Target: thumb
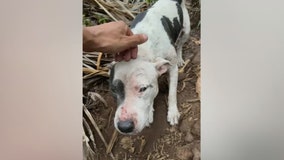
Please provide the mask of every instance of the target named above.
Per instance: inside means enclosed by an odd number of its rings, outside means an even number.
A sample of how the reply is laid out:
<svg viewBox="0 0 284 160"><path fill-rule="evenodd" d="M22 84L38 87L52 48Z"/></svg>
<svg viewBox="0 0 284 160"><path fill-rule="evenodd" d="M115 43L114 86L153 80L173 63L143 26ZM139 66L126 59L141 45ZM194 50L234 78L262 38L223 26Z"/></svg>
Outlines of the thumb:
<svg viewBox="0 0 284 160"><path fill-rule="evenodd" d="M135 34L131 36L127 36L126 41L126 43L130 44L129 45L129 46L134 47L147 41L148 40L148 36L144 34Z"/></svg>

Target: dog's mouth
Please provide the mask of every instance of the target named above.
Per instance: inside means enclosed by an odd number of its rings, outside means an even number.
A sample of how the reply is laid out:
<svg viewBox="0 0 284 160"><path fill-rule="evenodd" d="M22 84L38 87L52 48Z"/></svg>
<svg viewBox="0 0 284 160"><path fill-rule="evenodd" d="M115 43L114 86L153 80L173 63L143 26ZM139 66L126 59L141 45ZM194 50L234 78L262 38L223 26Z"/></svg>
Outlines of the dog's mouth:
<svg viewBox="0 0 284 160"><path fill-rule="evenodd" d="M121 134L129 136L133 136L138 134L140 132L133 132L131 133L121 133Z"/></svg>
<svg viewBox="0 0 284 160"><path fill-rule="evenodd" d="M122 132L118 129L116 127L116 129L120 134L125 135L131 136L138 135L140 132L136 129L135 128L132 132L126 133Z"/></svg>

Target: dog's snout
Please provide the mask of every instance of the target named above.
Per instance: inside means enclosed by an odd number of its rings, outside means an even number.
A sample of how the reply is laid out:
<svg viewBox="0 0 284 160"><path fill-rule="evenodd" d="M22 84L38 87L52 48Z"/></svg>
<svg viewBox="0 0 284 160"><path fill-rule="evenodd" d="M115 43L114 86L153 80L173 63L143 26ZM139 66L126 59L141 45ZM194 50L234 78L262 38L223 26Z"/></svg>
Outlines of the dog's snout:
<svg viewBox="0 0 284 160"><path fill-rule="evenodd" d="M134 129L134 122L131 120L127 120L123 121L119 121L117 124L119 130L123 133L129 133L133 131Z"/></svg>

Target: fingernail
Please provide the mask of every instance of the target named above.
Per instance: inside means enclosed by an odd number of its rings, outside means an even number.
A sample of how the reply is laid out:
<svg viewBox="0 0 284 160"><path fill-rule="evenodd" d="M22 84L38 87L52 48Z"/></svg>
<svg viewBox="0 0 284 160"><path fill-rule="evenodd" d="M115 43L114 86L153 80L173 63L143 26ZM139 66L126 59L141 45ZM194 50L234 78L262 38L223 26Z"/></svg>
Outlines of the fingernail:
<svg viewBox="0 0 284 160"><path fill-rule="evenodd" d="M142 36L145 41L148 40L148 36L146 34L142 34Z"/></svg>

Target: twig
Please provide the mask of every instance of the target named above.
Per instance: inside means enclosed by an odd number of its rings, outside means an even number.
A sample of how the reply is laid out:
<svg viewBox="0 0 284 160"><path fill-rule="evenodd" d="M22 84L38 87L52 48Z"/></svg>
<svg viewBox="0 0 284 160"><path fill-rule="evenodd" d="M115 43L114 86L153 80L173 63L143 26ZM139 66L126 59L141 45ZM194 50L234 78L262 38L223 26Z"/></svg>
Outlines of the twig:
<svg viewBox="0 0 284 160"><path fill-rule="evenodd" d="M109 115L108 123L108 127L109 127L111 122L113 110L111 107L111 111Z"/></svg>
<svg viewBox="0 0 284 160"><path fill-rule="evenodd" d="M101 101L102 101L106 108L108 106L107 103L103 97L97 93L93 92L88 92L88 96L90 96L90 98L94 101L96 101L95 97L96 97Z"/></svg>
<svg viewBox="0 0 284 160"><path fill-rule="evenodd" d="M131 9L133 12L138 9L140 9L144 6L142 5L147 5L146 2L141 2L139 3L135 3L135 4ZM141 13L140 11L136 14Z"/></svg>
<svg viewBox="0 0 284 160"><path fill-rule="evenodd" d="M89 69L95 69L93 67L88 65L84 63L83 62L83 66Z"/></svg>
<svg viewBox="0 0 284 160"><path fill-rule="evenodd" d="M84 150L83 155L83 160L93 160L95 155L95 153L91 148L88 142L89 142L89 140L84 131L83 135L84 133L83 138L83 152Z"/></svg>
<svg viewBox="0 0 284 160"><path fill-rule="evenodd" d="M181 69L180 68L178 72L180 73L184 73L184 71L185 67L189 64L190 60L191 59L187 59L185 63Z"/></svg>
<svg viewBox="0 0 284 160"><path fill-rule="evenodd" d="M94 70L87 68L83 68L83 72L87 74L88 75L83 76L83 79L86 79L94 75L100 76L109 77L109 76L108 72L99 70L95 70L94 68Z"/></svg>
<svg viewBox="0 0 284 160"><path fill-rule="evenodd" d="M147 156L147 160L150 160L151 154L151 153Z"/></svg>
<svg viewBox="0 0 284 160"><path fill-rule="evenodd" d="M86 79L90 77L91 77L97 73L91 73L87 75L82 77L84 78L82 79ZM83 69L84 71L84 68Z"/></svg>
<svg viewBox="0 0 284 160"><path fill-rule="evenodd" d="M115 21L119 21L114 17L113 16L103 5L98 2L98 0L94 0L107 14Z"/></svg>
<svg viewBox="0 0 284 160"><path fill-rule="evenodd" d="M107 71L100 70L87 68L83 67L83 72L87 74L89 73L89 74L93 73L96 74L100 74L105 75L103 74L108 74ZM105 67L104 69L106 69Z"/></svg>
<svg viewBox="0 0 284 160"><path fill-rule="evenodd" d="M119 1L118 0L114 0L129 14L134 20L135 17L123 4Z"/></svg>
<svg viewBox="0 0 284 160"><path fill-rule="evenodd" d="M183 84L181 90L176 91L179 93L183 91L185 87L186 84L184 83L191 80L194 78L186 78L183 80Z"/></svg>
<svg viewBox="0 0 284 160"><path fill-rule="evenodd" d="M118 131L114 130L111 140L107 148L106 152L107 154L111 152L114 144L117 138L117 132Z"/></svg>
<svg viewBox="0 0 284 160"><path fill-rule="evenodd" d="M183 111L184 116L185 115L191 110L192 106L190 104L190 108L189 106L185 111Z"/></svg>
<svg viewBox="0 0 284 160"><path fill-rule="evenodd" d="M163 151L164 149L164 142L161 146L160 155L165 155Z"/></svg>
<svg viewBox="0 0 284 160"><path fill-rule="evenodd" d="M200 101L200 99L196 98L197 99L193 99L187 100L187 102L192 103Z"/></svg>
<svg viewBox="0 0 284 160"><path fill-rule="evenodd" d="M101 52L100 52L97 60L97 64L96 67L97 65L97 70L100 70L100 64L103 53Z"/></svg>
<svg viewBox="0 0 284 160"><path fill-rule="evenodd" d="M84 112L87 116L92 124L95 128L99 136L103 142L107 150L107 146L108 147L104 137L103 136L101 132L94 119L93 119L91 114L86 107L87 106L83 106L83 110ZM113 160L115 160L115 158L113 154L112 153L111 151L110 154L110 155Z"/></svg>
<svg viewBox="0 0 284 160"><path fill-rule="evenodd" d="M139 148L139 153L143 153L142 152L145 146L146 142L145 138L142 137L141 139L140 150Z"/></svg>
<svg viewBox="0 0 284 160"><path fill-rule="evenodd" d="M124 160L127 160L127 153L125 151L125 156Z"/></svg>
<svg viewBox="0 0 284 160"><path fill-rule="evenodd" d="M92 131L89 125L84 117L83 118L83 124L86 128L88 132L90 139L94 147L95 149L96 147L94 136Z"/></svg>
<svg viewBox="0 0 284 160"><path fill-rule="evenodd" d="M89 58L94 58L98 56L98 55L93 53L91 54L87 54L83 55L83 60L86 61L87 61L93 64L94 65L96 65L96 63L92 60Z"/></svg>

